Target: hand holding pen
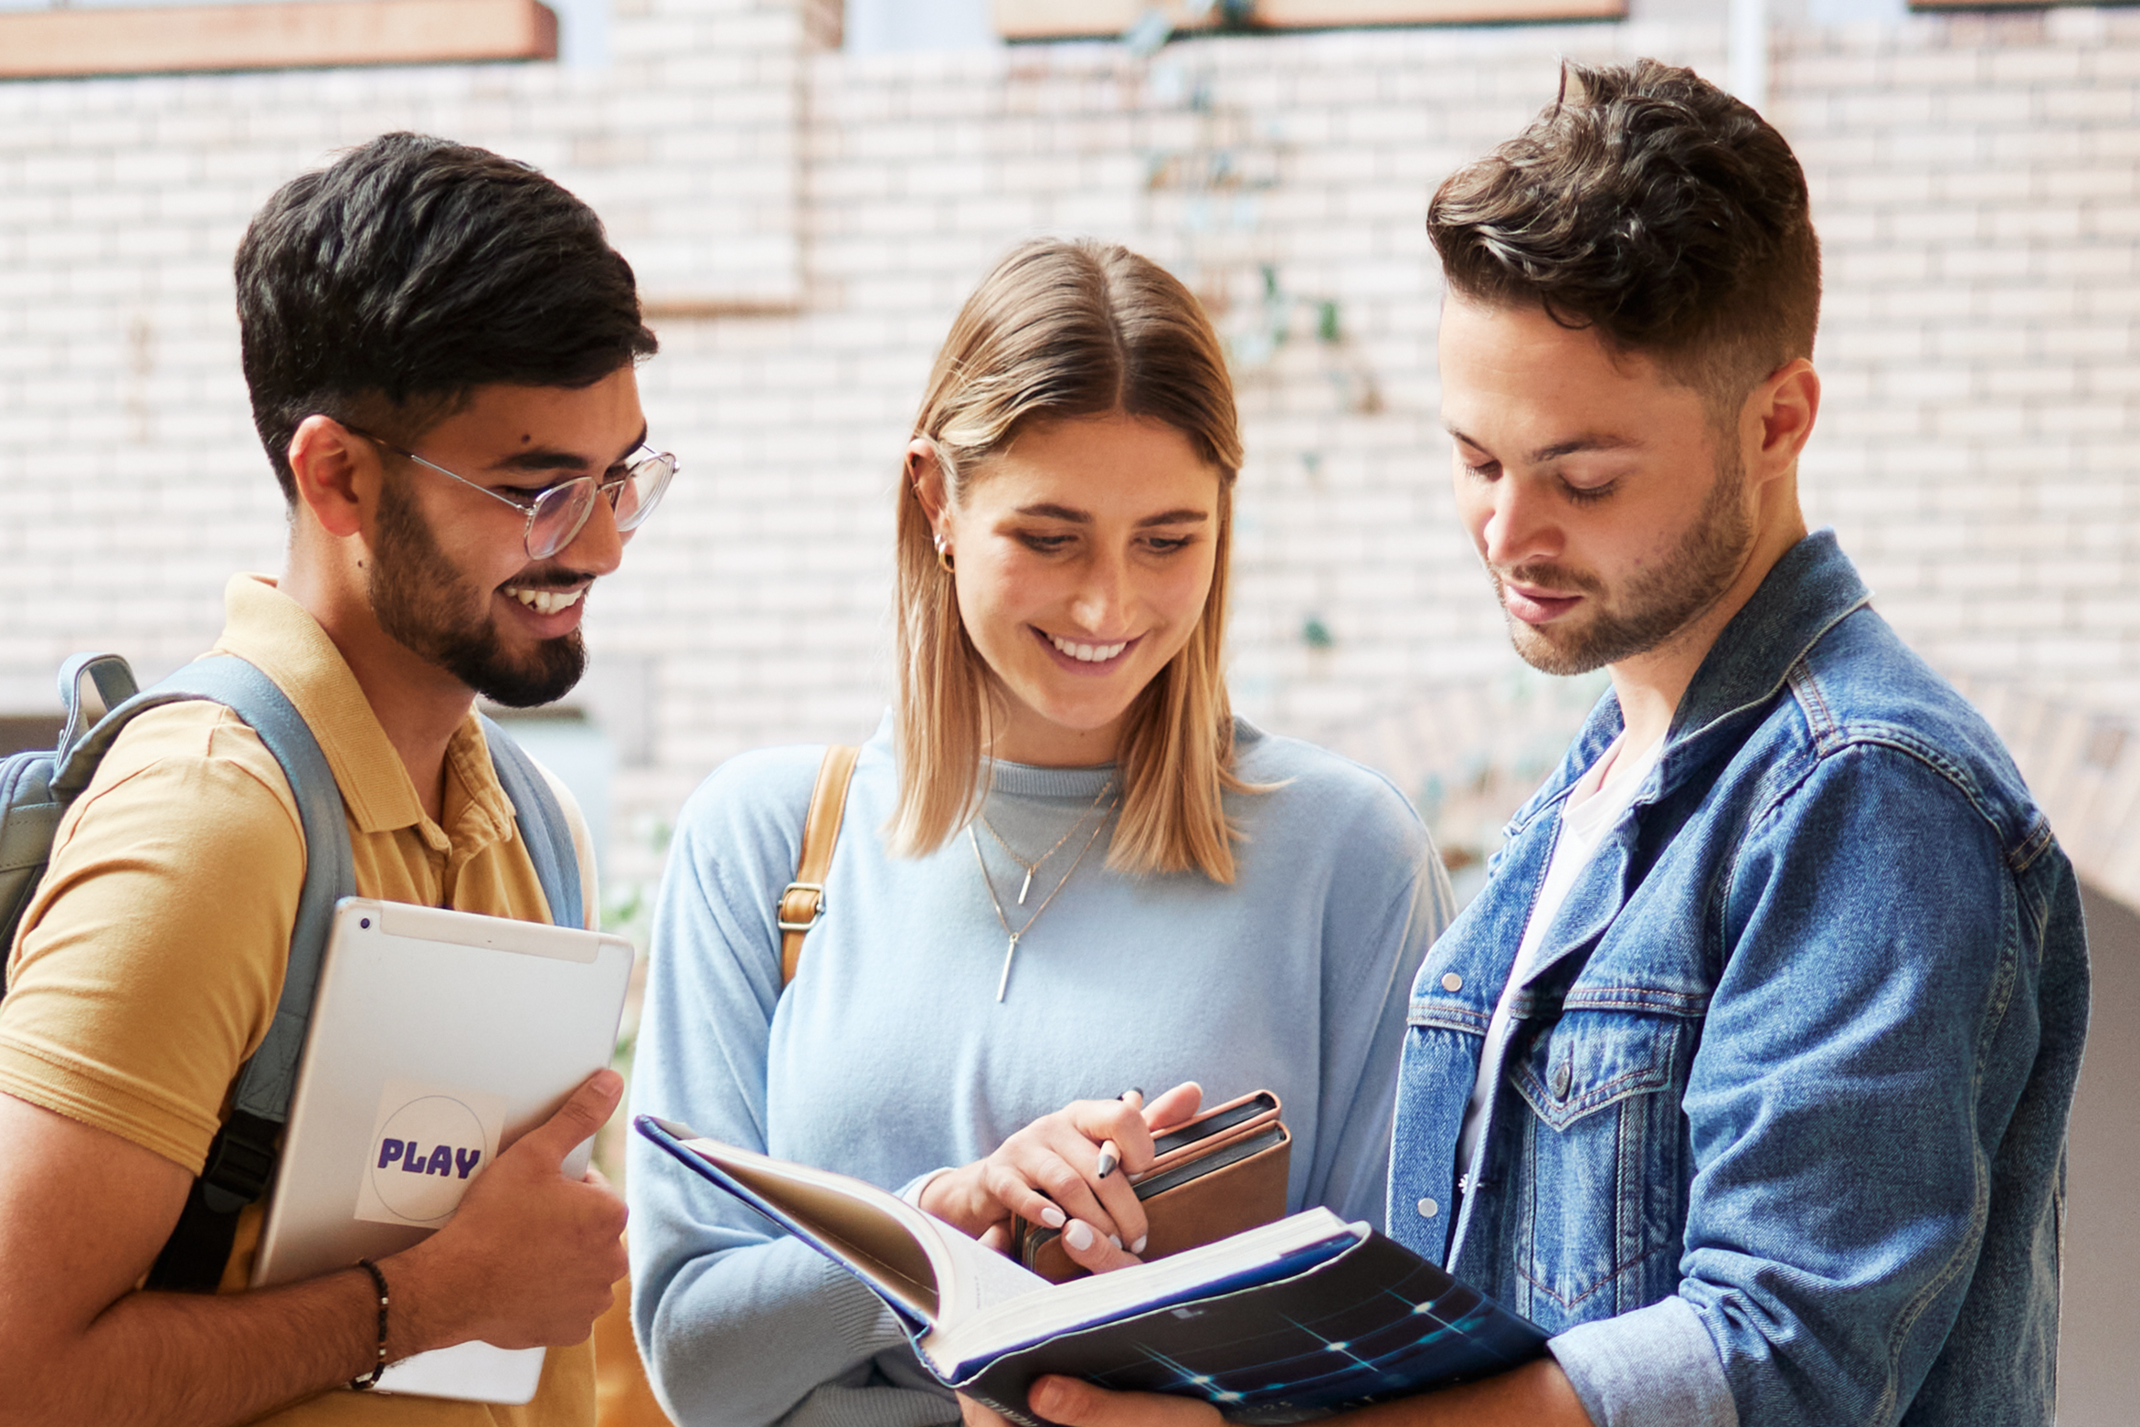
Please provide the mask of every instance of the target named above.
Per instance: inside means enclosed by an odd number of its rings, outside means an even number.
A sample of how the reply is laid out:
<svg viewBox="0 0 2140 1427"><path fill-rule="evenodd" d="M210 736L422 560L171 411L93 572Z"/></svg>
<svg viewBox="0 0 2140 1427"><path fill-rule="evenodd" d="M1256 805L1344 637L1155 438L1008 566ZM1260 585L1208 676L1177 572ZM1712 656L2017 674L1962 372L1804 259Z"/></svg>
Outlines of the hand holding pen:
<svg viewBox="0 0 2140 1427"><path fill-rule="evenodd" d="M1201 1101L1201 1087L1188 1081L1146 1103L1140 1090L1113 1100L1080 1100L1024 1126L983 1160L933 1176L919 1190L920 1207L996 1249L1008 1248L1008 1221L1012 1213L1061 1232L1073 1260L1094 1271L1123 1266L1145 1237L1146 1221L1129 1179L1151 1165L1153 1133L1194 1116Z"/></svg>
<svg viewBox="0 0 2140 1427"><path fill-rule="evenodd" d="M1120 1151L1114 1139L1103 1140L1100 1147L1096 1168L1096 1177L1102 1180L1107 1179L1120 1164ZM1143 1090L1134 1087L1120 1095L1118 1099L1132 1108L1141 1110L1143 1106Z"/></svg>

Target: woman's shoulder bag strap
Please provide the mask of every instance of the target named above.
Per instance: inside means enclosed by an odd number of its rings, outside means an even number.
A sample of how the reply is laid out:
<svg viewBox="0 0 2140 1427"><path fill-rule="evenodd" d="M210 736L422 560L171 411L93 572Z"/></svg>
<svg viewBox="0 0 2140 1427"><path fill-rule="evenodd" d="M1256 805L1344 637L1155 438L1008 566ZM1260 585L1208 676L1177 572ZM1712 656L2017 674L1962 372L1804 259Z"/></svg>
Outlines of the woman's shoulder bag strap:
<svg viewBox="0 0 2140 1427"><path fill-rule="evenodd" d="M785 887L777 904L778 925L782 935L782 989L796 976L806 935L829 910L825 900L824 885L839 834L847 793L860 750L857 746L835 745L827 747L814 785L802 835L796 877Z"/></svg>

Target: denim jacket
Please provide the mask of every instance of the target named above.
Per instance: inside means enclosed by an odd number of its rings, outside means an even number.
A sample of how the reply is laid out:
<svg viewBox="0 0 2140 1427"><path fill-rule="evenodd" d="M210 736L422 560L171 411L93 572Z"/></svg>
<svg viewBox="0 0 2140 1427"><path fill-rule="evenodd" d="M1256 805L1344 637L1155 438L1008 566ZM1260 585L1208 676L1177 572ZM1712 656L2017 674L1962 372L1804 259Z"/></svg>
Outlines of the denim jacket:
<svg viewBox="0 0 2140 1427"><path fill-rule="evenodd" d="M1791 549L1722 634L1679 704L1660 762L1572 889L1512 1002L1517 1022L1497 1071L1476 1184L1459 1185L1454 1150L1488 1026L1550 858L1566 793L1622 728L1616 699L1605 697L1554 774L1512 821L1485 888L1431 950L1413 987L1395 1127L1389 1220L1392 1234L1537 1322L1598 1427L1650 1424L2050 1423L2055 1367L2064 1135L2086 1021L2088 965L2073 871L2001 744L1972 708L1897 639L1828 531Z"/></svg>

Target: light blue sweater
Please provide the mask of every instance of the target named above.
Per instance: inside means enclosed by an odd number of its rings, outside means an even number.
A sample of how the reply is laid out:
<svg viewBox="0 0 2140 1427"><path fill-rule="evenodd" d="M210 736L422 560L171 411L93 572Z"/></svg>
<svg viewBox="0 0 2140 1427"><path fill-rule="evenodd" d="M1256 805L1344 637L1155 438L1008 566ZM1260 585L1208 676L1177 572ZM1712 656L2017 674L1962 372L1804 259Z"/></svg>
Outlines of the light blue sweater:
<svg viewBox="0 0 2140 1427"><path fill-rule="evenodd" d="M1237 725L1238 773L1274 790L1226 799L1245 837L1231 888L1196 874L1132 877L1105 870L1105 834L1019 946L1006 1001L994 1000L1006 942L964 832L923 859L890 859L879 836L896 803L889 719L861 754L826 890L827 915L806 941L796 982L782 995L774 901L795 872L803 815L822 750L784 747L734 758L703 783L684 809L660 893L648 990L634 1067L633 1111L675 1118L712 1137L902 1189L933 1169L981 1159L1020 1127L1070 1101L1199 1080L1209 1104L1260 1088L1278 1093L1293 1137L1289 1207L1319 1204L1381 1225L1395 1071L1413 972L1452 911L1447 882L1419 817L1385 778L1317 747ZM891 1315L857 1281L634 1136L628 1163L635 1324L663 1401L682 1424L908 1427L957 1421L956 1403L918 1365ZM1113 770L996 765L988 822L1027 859L1043 853L1093 802ZM978 839L1013 928L1057 885L1085 837L1080 832L1042 865L1024 908L1015 903L1023 873L983 830Z"/></svg>

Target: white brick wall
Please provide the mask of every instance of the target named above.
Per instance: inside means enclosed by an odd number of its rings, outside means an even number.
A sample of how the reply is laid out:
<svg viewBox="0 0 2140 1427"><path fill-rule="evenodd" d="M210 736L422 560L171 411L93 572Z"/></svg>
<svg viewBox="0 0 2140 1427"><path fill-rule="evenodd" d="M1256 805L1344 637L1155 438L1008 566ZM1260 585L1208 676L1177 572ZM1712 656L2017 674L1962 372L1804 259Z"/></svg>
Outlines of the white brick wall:
<svg viewBox="0 0 2140 1427"><path fill-rule="evenodd" d="M1960 672L2021 678L2039 694L2119 711L2140 691L2140 626L2128 612L2140 555L2130 476L2140 459L2140 408L2134 401L2140 280L2134 257L2136 16L2112 10L1915 22L1896 32L1787 33L1779 56L1773 110L1806 162L1829 265L1827 315L1817 357L1828 386L1827 409L1804 466L1808 512L1836 524L1877 589L1881 606L1934 662Z"/></svg>
<svg viewBox="0 0 2140 1427"><path fill-rule="evenodd" d="M0 95L0 713L48 706L50 670L70 648L112 644L160 673L213 635L225 572L278 564L281 510L247 420L229 305L228 259L247 216L273 186L341 145L394 126L437 131L540 163L594 203L642 271L666 350L642 375L657 439L684 457L687 474L592 606L590 703L654 740L618 777L619 826L663 818L714 761L760 742L862 736L885 698L890 482L930 355L959 299L1002 249L1031 232L1096 232L1151 252L1205 293L1238 348L1251 457L1241 486L1234 683L1242 709L1280 728L1353 737L1422 689L1507 677L1512 658L1450 512L1432 356L1438 288L1419 219L1432 184L1551 99L1557 57L1657 54L1721 73L1720 29L1655 23L1202 39L1170 47L1148 64L1098 43L940 56L854 56L808 49L799 10L782 0L619 0L607 71L497 66L5 84ZM2140 499L2126 495L2140 458L2138 14L2067 11L1778 33L1769 109L1805 159L1827 248L1826 407L1804 470L1809 514L1839 527L1902 629L1941 665L2117 711L2140 692ZM1323 302L1337 303L1339 342L1316 339ZM644 876L653 858L624 846L617 871ZM1326 649L1302 637L1311 617L1333 636ZM1287 300L1266 307L1265 266ZM1275 318L1290 338L1263 351Z"/></svg>
<svg viewBox="0 0 2140 1427"><path fill-rule="evenodd" d="M120 647L158 676L214 636L226 573L279 565L283 518L238 377L228 262L247 217L274 186L343 145L398 126L438 132L540 163L595 204L643 274L665 350L642 374L655 440L683 455L686 473L589 614L596 664L582 693L624 745L612 803L612 890L653 875L657 826L715 761L766 742L863 737L887 690L891 483L929 358L961 297L1001 250L1031 232L1090 232L1132 243L1203 291L1238 350L1250 458L1241 483L1233 654L1238 705L1272 726L1324 737L1388 769L1436 817L1446 848L1475 857L1550 762L1595 685L1543 680L1516 664L1451 512L1432 354L1438 289L1420 220L1431 185L1551 99L1556 57L1655 54L1723 72L1717 21L1199 39L1143 65L1108 44L1023 48L1000 54L851 56L808 49L800 0L616 0L608 69L488 66L0 84L0 715L48 709L55 665L74 648ZM1768 107L1806 162L1828 260L1822 423L1803 465L1809 516L1838 526L1892 620L1998 717L2088 874L2140 901L2140 739L2116 736L2140 689L2140 115L2140 11L2068 8L2040 14L1912 19L1898 26L1779 30ZM2130 1365L2090 1355L2068 1364L2066 1419L2106 1423L2130 1414ZM2102 1178L2087 1263L2124 1264ZM2067 1319L2116 1323L2121 1269ZM1337 303L1340 342L1316 340L1321 303ZM1291 339L1258 354L1278 318ZM1286 301L1266 307L1266 265Z"/></svg>

